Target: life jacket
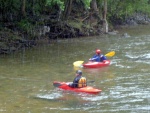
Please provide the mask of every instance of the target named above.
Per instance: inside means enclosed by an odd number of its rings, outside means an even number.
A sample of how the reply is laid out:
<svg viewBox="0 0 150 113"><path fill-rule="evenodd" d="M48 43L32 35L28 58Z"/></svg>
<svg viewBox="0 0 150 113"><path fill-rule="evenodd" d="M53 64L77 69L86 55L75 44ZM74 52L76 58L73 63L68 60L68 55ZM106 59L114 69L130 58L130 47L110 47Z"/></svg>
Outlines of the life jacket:
<svg viewBox="0 0 150 113"><path fill-rule="evenodd" d="M86 79L85 77L81 77L79 81L78 82L78 88L85 87L87 86Z"/></svg>

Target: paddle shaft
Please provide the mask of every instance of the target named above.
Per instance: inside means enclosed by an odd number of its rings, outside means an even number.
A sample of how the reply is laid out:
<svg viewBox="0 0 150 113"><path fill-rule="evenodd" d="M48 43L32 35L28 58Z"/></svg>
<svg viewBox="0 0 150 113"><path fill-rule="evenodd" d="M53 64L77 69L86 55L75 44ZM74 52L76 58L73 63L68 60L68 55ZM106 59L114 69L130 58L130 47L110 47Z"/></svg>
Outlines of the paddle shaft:
<svg viewBox="0 0 150 113"><path fill-rule="evenodd" d="M54 86L57 87L61 86L62 84L58 82L59 83L53 83ZM92 83L96 81L93 80L91 81L87 81L87 83ZM75 83L71 82L69 83L77 84L79 83Z"/></svg>

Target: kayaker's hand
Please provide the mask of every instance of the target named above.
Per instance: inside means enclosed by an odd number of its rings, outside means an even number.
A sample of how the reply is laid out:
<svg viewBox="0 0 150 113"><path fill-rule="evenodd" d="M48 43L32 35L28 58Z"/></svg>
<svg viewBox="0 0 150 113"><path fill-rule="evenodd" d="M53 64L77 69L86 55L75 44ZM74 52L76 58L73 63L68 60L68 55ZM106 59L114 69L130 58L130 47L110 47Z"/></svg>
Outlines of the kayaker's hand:
<svg viewBox="0 0 150 113"><path fill-rule="evenodd" d="M65 84L69 85L73 83L72 82L68 82Z"/></svg>
<svg viewBox="0 0 150 113"><path fill-rule="evenodd" d="M104 63L107 61L105 60L101 61Z"/></svg>

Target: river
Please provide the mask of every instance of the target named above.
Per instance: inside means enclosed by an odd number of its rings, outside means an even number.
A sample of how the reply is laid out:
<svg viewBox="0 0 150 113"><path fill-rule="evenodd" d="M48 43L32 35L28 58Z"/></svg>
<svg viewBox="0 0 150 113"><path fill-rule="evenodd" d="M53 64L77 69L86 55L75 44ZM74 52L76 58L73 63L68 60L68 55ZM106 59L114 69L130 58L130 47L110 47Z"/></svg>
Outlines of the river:
<svg viewBox="0 0 150 113"><path fill-rule="evenodd" d="M0 112L5 113L150 113L150 68L150 31L149 33L150 26L137 26L133 27L124 28L120 29L118 35L108 35L88 37L78 38L62 39L58 39L57 42L48 44L40 44L33 48L25 48L20 51L10 55L1 55L0 58ZM70 92L61 90L53 86L53 81L72 81L75 76L75 72L78 68L73 68L73 62L80 60L87 61L93 55L96 48L100 48L104 54L114 50L116 52L115 56L109 58L111 62L110 66L103 68L92 69L88 69L80 68L83 72L83 74L89 81L94 79L95 83L89 83L88 85L101 89L102 91L100 94L96 95L77 93ZM131 36L126 38L125 38L120 34L127 33Z"/></svg>

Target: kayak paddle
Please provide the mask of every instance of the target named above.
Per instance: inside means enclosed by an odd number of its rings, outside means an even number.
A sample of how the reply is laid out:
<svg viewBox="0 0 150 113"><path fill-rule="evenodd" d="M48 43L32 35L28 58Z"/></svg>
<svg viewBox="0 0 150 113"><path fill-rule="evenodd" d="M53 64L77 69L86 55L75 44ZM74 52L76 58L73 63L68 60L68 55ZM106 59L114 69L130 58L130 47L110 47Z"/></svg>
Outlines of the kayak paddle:
<svg viewBox="0 0 150 113"><path fill-rule="evenodd" d="M112 51L106 54L104 55L107 57L111 57L115 55L115 51Z"/></svg>
<svg viewBox="0 0 150 113"><path fill-rule="evenodd" d="M76 67L81 67L84 61L76 61L72 64ZM106 54L104 55L107 57L111 57L115 55L115 51L112 51Z"/></svg>
<svg viewBox="0 0 150 113"><path fill-rule="evenodd" d="M56 87L61 87L59 86L64 85L59 82L55 81L54 80L53 85ZM91 81L87 81L87 83L92 83L96 81L92 80ZM71 83L73 82L69 82L67 83ZM66 84L65 82L64 84Z"/></svg>
<svg viewBox="0 0 150 113"><path fill-rule="evenodd" d="M80 67L83 63L85 61L77 61L72 64L76 67Z"/></svg>

